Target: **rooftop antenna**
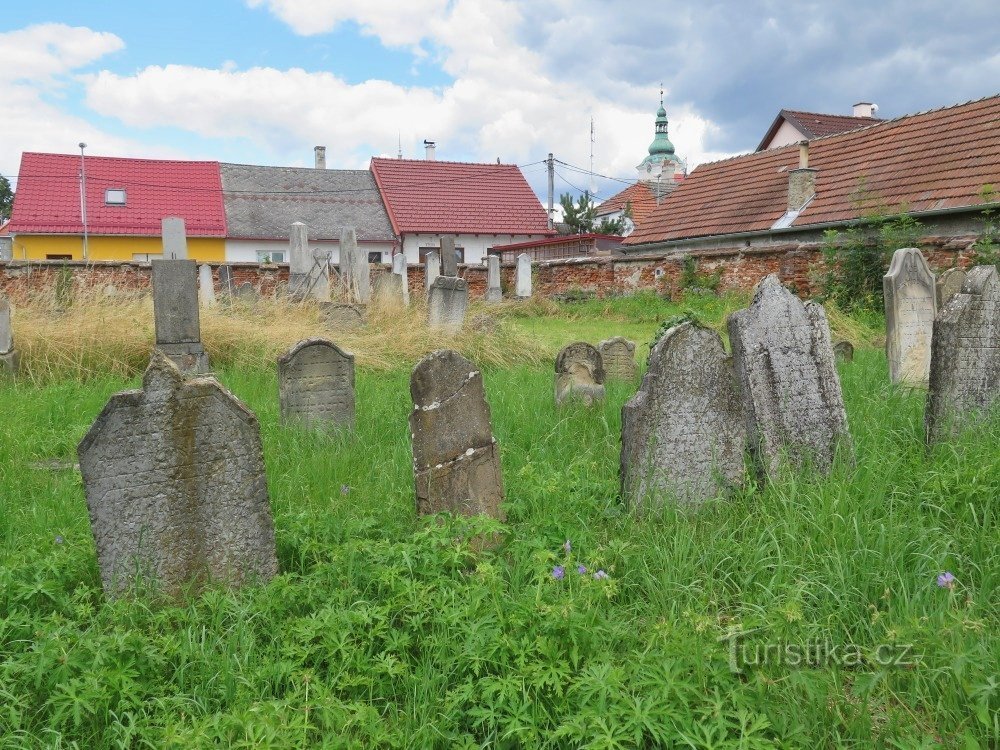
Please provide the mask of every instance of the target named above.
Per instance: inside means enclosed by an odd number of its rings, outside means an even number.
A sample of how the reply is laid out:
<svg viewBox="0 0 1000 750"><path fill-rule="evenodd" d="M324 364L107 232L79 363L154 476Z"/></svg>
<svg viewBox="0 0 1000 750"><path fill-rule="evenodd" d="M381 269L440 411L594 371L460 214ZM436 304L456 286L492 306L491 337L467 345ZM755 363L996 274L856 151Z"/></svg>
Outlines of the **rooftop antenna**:
<svg viewBox="0 0 1000 750"><path fill-rule="evenodd" d="M398 130L397 137L398 135L398 144L397 159L401 159L403 158L401 146L401 134Z"/></svg>
<svg viewBox="0 0 1000 750"><path fill-rule="evenodd" d="M594 119L592 115L590 123L590 181L588 193L589 197L592 198L596 197L597 192L594 175L594 152L595 136Z"/></svg>

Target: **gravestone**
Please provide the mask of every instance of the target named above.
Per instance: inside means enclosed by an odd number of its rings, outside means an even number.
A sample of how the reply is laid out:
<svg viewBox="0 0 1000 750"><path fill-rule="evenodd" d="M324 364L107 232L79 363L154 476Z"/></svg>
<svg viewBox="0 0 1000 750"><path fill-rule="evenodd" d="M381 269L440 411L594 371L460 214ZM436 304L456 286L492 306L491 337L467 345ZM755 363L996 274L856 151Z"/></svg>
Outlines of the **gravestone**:
<svg viewBox="0 0 1000 750"><path fill-rule="evenodd" d="M311 250L308 241L308 226L301 222L294 222L290 228L288 295L293 299L298 300L312 299L321 302L330 301L329 263L329 254L321 250Z"/></svg>
<svg viewBox="0 0 1000 750"><path fill-rule="evenodd" d="M278 359L279 400L282 423L321 428L329 427L353 430L355 421L355 379L354 356L325 339L313 338L301 341Z"/></svg>
<svg viewBox="0 0 1000 750"><path fill-rule="evenodd" d="M211 376L186 380L176 366L160 352L154 352L143 379L143 389L113 395L78 446L79 461L104 590L111 597L130 587L137 574L156 583L164 593L175 595L210 582L236 586L255 580L267 581L278 571L259 425L254 414Z"/></svg>
<svg viewBox="0 0 1000 750"><path fill-rule="evenodd" d="M206 264L199 265L198 276L199 300L202 306L208 307L216 305L216 296L212 269L210 265Z"/></svg>
<svg viewBox="0 0 1000 750"><path fill-rule="evenodd" d="M425 290L429 293L430 289L433 284L434 280L440 276L440 257L437 252L431 251L426 254L425 259Z"/></svg>
<svg viewBox="0 0 1000 750"><path fill-rule="evenodd" d="M941 311L950 299L961 291L967 275L963 269L955 267L946 270L937 278L935 286L937 310Z"/></svg>
<svg viewBox="0 0 1000 750"><path fill-rule="evenodd" d="M162 246L163 250L162 255L163 259L172 259L176 260L188 258L185 225L184 219L179 217L166 217L161 220Z"/></svg>
<svg viewBox="0 0 1000 750"><path fill-rule="evenodd" d="M370 267L366 251L358 247L354 227L346 231L349 235L348 244L351 248L350 256L351 262L350 283L351 299L364 305L370 301L372 289L371 284ZM341 246L344 247L344 239L342 235Z"/></svg>
<svg viewBox="0 0 1000 750"><path fill-rule="evenodd" d="M18 355L14 347L11 305L4 295L0 293L0 375L7 375L12 376L16 375L18 367Z"/></svg>
<svg viewBox="0 0 1000 750"><path fill-rule="evenodd" d="M939 313L935 321L928 397L925 413L926 438L929 444L947 439L965 427L976 424L988 411L1000 408L1000 275L994 266L981 265L968 270L961 292L953 297Z"/></svg>
<svg viewBox="0 0 1000 750"><path fill-rule="evenodd" d="M185 375L209 372L209 362L200 339L200 321L197 284L197 267L194 260L168 260L158 259L151 262L154 307L154 317L156 348L166 354Z"/></svg>
<svg viewBox="0 0 1000 750"><path fill-rule="evenodd" d="M424 515L443 511L466 515L486 514L504 520L501 506L504 496L499 450L492 433L490 408L486 401L481 372L470 362L453 350L438 350L424 357L412 371L410 389L414 407L409 418L411 436L417 512Z"/></svg>
<svg viewBox="0 0 1000 750"><path fill-rule="evenodd" d="M490 303L502 301L502 294L500 268L500 257L496 255L489 255L487 258L487 287L485 295L485 301Z"/></svg>
<svg viewBox="0 0 1000 750"><path fill-rule="evenodd" d="M606 377L634 381L638 375L638 367L635 357L635 343L623 337L617 336L600 342L597 348L601 355Z"/></svg>
<svg viewBox="0 0 1000 750"><path fill-rule="evenodd" d="M451 235L445 235L440 238L442 273L443 276L452 277L457 277L457 257L455 245L455 237Z"/></svg>
<svg viewBox="0 0 1000 750"><path fill-rule="evenodd" d="M248 281L246 281L236 286L233 292L233 297L245 302L252 302L257 300L261 297L257 289L254 284Z"/></svg>
<svg viewBox="0 0 1000 750"><path fill-rule="evenodd" d="M620 473L623 496L634 509L642 509L650 500L655 508L665 495L681 503L696 504L715 496L727 487L741 485L744 478L744 453L746 445L746 430L735 371L718 332L687 322L669 330L652 349L647 370L640 389L622 408L622 443Z"/></svg>
<svg viewBox="0 0 1000 750"><path fill-rule="evenodd" d="M233 277L232 267L226 264L222 264L218 270L220 293L226 297L231 297L235 291L235 287Z"/></svg>
<svg viewBox="0 0 1000 750"><path fill-rule="evenodd" d="M604 398L605 392L604 384L605 374L603 362L600 352L593 346L584 342L575 342L566 346L558 353L555 364L555 404L560 405L570 398L579 399L588 406Z"/></svg>
<svg viewBox="0 0 1000 750"><path fill-rule="evenodd" d="M809 464L824 474L831 468L837 446L853 450L825 312L821 305L811 302L803 303L772 274L757 284L750 307L729 315L728 328L736 371L739 379L750 451L760 472L765 475L777 470L784 454L796 468Z"/></svg>
<svg viewBox="0 0 1000 750"><path fill-rule="evenodd" d="M532 281L531 258L527 253L523 253L518 256L517 260L515 282L515 293L518 298L528 298L532 296Z"/></svg>
<svg viewBox="0 0 1000 750"><path fill-rule="evenodd" d="M343 303L325 303L321 308L323 316L327 324L334 330L354 330L362 327L365 321L363 309L358 305Z"/></svg>
<svg viewBox="0 0 1000 750"><path fill-rule="evenodd" d="M464 323L469 301L468 285L466 280L455 277L445 276L440 276L433 283L428 296L428 324L432 327L455 329L460 329Z"/></svg>
<svg viewBox="0 0 1000 750"><path fill-rule="evenodd" d="M343 292L349 300L355 299L354 290L354 277L355 255L358 251L355 229L351 228L344 228L341 233L339 248L339 267L340 283Z"/></svg>
<svg viewBox="0 0 1000 750"><path fill-rule="evenodd" d="M836 359L843 362L853 362L854 354L854 347L852 343L846 340L840 340L833 345L833 349Z"/></svg>
<svg viewBox="0 0 1000 750"><path fill-rule="evenodd" d="M883 285L886 321L886 348L891 382L926 387L929 373L933 324L936 312L936 297L934 276L918 248L903 248L895 251L888 271L883 280Z"/></svg>
<svg viewBox="0 0 1000 750"><path fill-rule="evenodd" d="M400 275L393 273L383 273L376 277L373 290L373 301L383 307L398 308L405 305L403 279Z"/></svg>
<svg viewBox="0 0 1000 750"><path fill-rule="evenodd" d="M402 297L404 305L409 306L408 270L405 253L401 252L393 256L392 263L393 274L397 275L401 278L402 286Z"/></svg>

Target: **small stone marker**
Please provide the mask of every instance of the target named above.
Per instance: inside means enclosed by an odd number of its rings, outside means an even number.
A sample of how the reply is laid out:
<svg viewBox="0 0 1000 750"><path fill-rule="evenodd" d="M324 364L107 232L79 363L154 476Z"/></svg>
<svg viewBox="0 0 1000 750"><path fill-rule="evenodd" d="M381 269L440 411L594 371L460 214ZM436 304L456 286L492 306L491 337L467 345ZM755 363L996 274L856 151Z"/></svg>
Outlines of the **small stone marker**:
<svg viewBox="0 0 1000 750"><path fill-rule="evenodd" d="M963 428L976 423L989 411L1000 407L1000 275L995 267L982 265L969 269L961 292L948 302L935 319L929 389L925 415L926 438L929 444L951 437Z"/></svg>
<svg viewBox="0 0 1000 750"><path fill-rule="evenodd" d="M218 273L221 294L227 297L231 297L234 293L235 289L234 285L232 267L226 264L219 266Z"/></svg>
<svg viewBox="0 0 1000 750"><path fill-rule="evenodd" d="M579 398L588 406L605 397L605 374L603 362L600 352L593 346L585 342L575 342L566 346L558 353L555 364L555 405L563 404L568 398Z"/></svg>
<svg viewBox="0 0 1000 750"><path fill-rule="evenodd" d="M622 444L620 472L623 496L634 509L642 509L649 501L657 508L664 494L686 504L696 504L713 497L728 486L742 485L744 477L744 452L746 445L746 430L735 371L717 332L687 321L669 330L651 350L648 368L639 391L622 408Z"/></svg>
<svg viewBox="0 0 1000 750"><path fill-rule="evenodd" d="M163 252L163 259L188 259L185 225L184 219L179 217L166 217L161 220L161 228Z"/></svg>
<svg viewBox="0 0 1000 750"><path fill-rule="evenodd" d="M405 305L403 280L401 276L394 273L383 273L376 277L373 290L373 300L383 307L398 308Z"/></svg>
<svg viewBox="0 0 1000 750"><path fill-rule="evenodd" d="M532 283L531 260L530 256L526 253L522 253L517 258L515 291L517 298L528 298L532 296Z"/></svg>
<svg viewBox="0 0 1000 750"><path fill-rule="evenodd" d="M342 290L350 299L354 299L353 290L354 261L354 256L358 249L355 230L350 228L342 229L339 245L339 273Z"/></svg>
<svg viewBox="0 0 1000 750"><path fill-rule="evenodd" d="M854 346L850 341L844 340L840 340L833 345L833 351L837 360L847 363L853 362L854 354Z"/></svg>
<svg viewBox="0 0 1000 750"><path fill-rule="evenodd" d="M11 307L8 300L4 295L0 293L0 374L16 375L18 367L18 355L14 347L14 343Z"/></svg>
<svg viewBox="0 0 1000 750"><path fill-rule="evenodd" d="M278 571L259 425L256 416L211 376L185 380L180 371L161 352L154 352L141 389L114 394L77 448L104 591L112 597L130 587L137 573L156 582L169 596L211 582L237 586L254 580L267 581Z"/></svg>
<svg viewBox="0 0 1000 750"><path fill-rule="evenodd" d="M362 327L365 321L363 309L358 305L343 303L326 303L321 308L325 319L328 325L335 330L354 330Z"/></svg>
<svg viewBox="0 0 1000 750"><path fill-rule="evenodd" d="M852 449L841 389L836 370L825 311L821 305L811 302L803 303L772 274L757 284L750 307L729 315L728 328L736 371L739 377L750 452L763 474L774 474L785 454L797 469L808 463L824 474L831 468L838 445Z"/></svg>
<svg viewBox="0 0 1000 750"><path fill-rule="evenodd" d="M355 379L354 356L325 339L313 338L301 341L278 359L279 400L282 423L310 427L332 427L353 430L355 422Z"/></svg>
<svg viewBox="0 0 1000 750"><path fill-rule="evenodd" d="M936 313L936 297L934 276L918 248L903 248L895 251L888 271L883 280L886 322L886 348L891 382L919 386L927 386L929 373L933 324Z"/></svg>
<svg viewBox="0 0 1000 750"><path fill-rule="evenodd" d="M502 301L502 294L500 268L500 257L496 255L489 255L487 258L487 287L485 295L485 301L490 303Z"/></svg>
<svg viewBox="0 0 1000 750"><path fill-rule="evenodd" d="M393 256L392 261L392 272L400 277L402 281L402 296L404 305L409 306L408 270L405 253L401 252Z"/></svg>
<svg viewBox="0 0 1000 750"><path fill-rule="evenodd" d="M468 285L466 280L455 277L445 276L440 276L433 283L428 298L428 324L432 327L459 329L463 326L469 301Z"/></svg>
<svg viewBox="0 0 1000 750"><path fill-rule="evenodd" d="M259 299L260 295L254 285L249 281L245 281L234 288L233 296L238 299L248 302L252 302Z"/></svg>
<svg viewBox="0 0 1000 750"><path fill-rule="evenodd" d="M481 372L470 362L453 350L438 350L424 357L412 371L410 389L414 407L409 418L411 435L417 511L420 515L446 511L466 515L486 514L504 520L501 506L504 496L499 450L492 433L490 408L486 401Z"/></svg>
<svg viewBox="0 0 1000 750"><path fill-rule="evenodd" d="M216 305L216 296L212 269L210 265L206 264L201 264L198 270L198 279L199 299L201 306L210 307Z"/></svg>
<svg viewBox="0 0 1000 750"><path fill-rule="evenodd" d="M440 276L440 256L437 252L431 251L426 254L425 259L425 289L429 292L434 280Z"/></svg>
<svg viewBox="0 0 1000 750"><path fill-rule="evenodd" d="M151 261L156 348L166 354L185 375L209 372L209 362L201 342L197 281L197 267L194 260L158 260Z"/></svg>
<svg viewBox="0 0 1000 750"><path fill-rule="evenodd" d="M289 274L288 291L290 296L296 300L310 299L322 302L329 301L330 297L329 266L329 255L323 251L310 249L308 241L308 226L301 222L294 222L290 228L289 261Z"/></svg>
<svg viewBox="0 0 1000 750"><path fill-rule="evenodd" d="M597 348L601 355L606 377L634 381L638 375L638 367L635 357L636 344L620 335L600 342Z"/></svg>
<svg viewBox="0 0 1000 750"><path fill-rule="evenodd" d="M457 277L457 255L455 247L455 237L451 235L444 235L440 239L442 270L442 276Z"/></svg>
<svg viewBox="0 0 1000 750"><path fill-rule="evenodd" d="M965 281L967 274L965 270L956 267L945 270L937 279L935 286L937 307L937 311L941 311L950 299L961 291Z"/></svg>
<svg viewBox="0 0 1000 750"><path fill-rule="evenodd" d="M350 290L351 298L360 303L365 304L371 299L371 287L370 266L368 261L367 252L358 247L355 228L349 228L342 233L341 242L342 251L345 245L350 249L349 258L351 262L350 281Z"/></svg>

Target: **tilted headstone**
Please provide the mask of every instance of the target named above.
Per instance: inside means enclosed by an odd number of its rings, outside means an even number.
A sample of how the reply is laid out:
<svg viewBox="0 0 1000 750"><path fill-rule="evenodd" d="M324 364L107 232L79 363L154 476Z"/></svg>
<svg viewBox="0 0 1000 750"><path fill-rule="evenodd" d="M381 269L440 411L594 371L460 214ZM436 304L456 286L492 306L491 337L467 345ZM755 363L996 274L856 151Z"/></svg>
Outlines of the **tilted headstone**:
<svg viewBox="0 0 1000 750"><path fill-rule="evenodd" d="M400 275L393 273L383 273L376 277L373 287L372 300L383 307L399 308L405 305L403 279Z"/></svg>
<svg viewBox="0 0 1000 750"><path fill-rule="evenodd" d="M852 343L846 340L842 340L837 342L833 345L833 349L836 359L843 362L853 362L854 354L854 347Z"/></svg>
<svg viewBox="0 0 1000 750"><path fill-rule="evenodd" d="M179 217L166 217L161 220L161 228L163 251L163 259L188 259L185 224L184 219Z"/></svg>
<svg viewBox="0 0 1000 750"><path fill-rule="evenodd" d="M166 354L185 375L209 372L208 358L201 343L199 306L197 284L197 267L194 260L158 260L151 261L153 290L156 348Z"/></svg>
<svg viewBox="0 0 1000 750"><path fill-rule="evenodd" d="M300 300L308 299L324 302L330 300L329 261L329 253L318 249L314 250L309 248L307 224L296 222L290 226L289 271L288 292L293 299Z"/></svg>
<svg viewBox="0 0 1000 750"><path fill-rule="evenodd" d="M401 252L394 255L392 259L392 272L401 278L402 286L402 296L404 305L409 305L408 269L405 254Z"/></svg>
<svg viewBox="0 0 1000 750"><path fill-rule="evenodd" d="M523 253L518 256L517 260L515 280L515 293L518 298L528 298L532 296L532 282L531 259L527 253Z"/></svg>
<svg viewBox="0 0 1000 750"><path fill-rule="evenodd" d="M499 449L492 433L490 408L486 401L482 375L474 365L454 350L438 350L424 357L412 371L410 389L414 407L409 418L411 435L417 511L421 514L448 512L466 515L486 514L503 520L504 516L501 506L504 496Z"/></svg>
<svg viewBox="0 0 1000 750"><path fill-rule="evenodd" d="M635 357L636 344L620 335L600 342L597 348L601 355L605 372L607 378L613 378L634 381L638 375L638 367Z"/></svg>
<svg viewBox="0 0 1000 750"><path fill-rule="evenodd" d="M425 259L425 288L428 292L433 284L434 280L440 276L440 256L437 252L431 251L426 254Z"/></svg>
<svg viewBox="0 0 1000 750"><path fill-rule="evenodd" d="M588 406L605 397L605 374L603 362L600 352L593 346L584 342L575 342L566 346L558 353L555 364L555 402L558 406L570 398L579 399Z"/></svg>
<svg viewBox="0 0 1000 750"><path fill-rule="evenodd" d="M199 300L202 306L210 307L216 304L216 296L212 269L210 265L206 264L199 265L198 276Z"/></svg>
<svg viewBox="0 0 1000 750"><path fill-rule="evenodd" d="M757 284L750 307L729 315L728 328L736 371L739 378L750 451L759 469L766 474L775 472L785 454L795 468L809 463L824 474L831 468L837 448L853 450L825 312L821 305L811 302L803 303L772 274Z"/></svg>
<svg viewBox="0 0 1000 750"><path fill-rule="evenodd" d="M746 430L735 371L718 332L687 322L670 329L652 349L647 370L640 389L622 408L622 443L620 473L623 495L633 508L641 509L649 502L656 508L665 495L682 503L696 504L717 495L728 486L741 485L744 479L744 453L746 445Z"/></svg>
<svg viewBox="0 0 1000 750"><path fill-rule="evenodd" d="M239 585L255 580L267 581L278 571L259 425L255 415L211 376L188 379L162 353L154 352L141 389L114 394L78 446L79 461L104 590L112 596L130 587L138 575L157 584L167 594L174 595L210 582Z"/></svg>
<svg viewBox="0 0 1000 750"><path fill-rule="evenodd" d="M6 297L0 294L0 374L16 375L18 367L18 355L14 347L14 342L11 307Z"/></svg>
<svg viewBox="0 0 1000 750"><path fill-rule="evenodd" d="M928 397L925 413L926 440L931 444L948 438L963 428L974 424L988 412L1000 408L1000 277L995 266L982 265L969 269L961 292L953 297L939 313L935 321Z"/></svg>
<svg viewBox="0 0 1000 750"><path fill-rule="evenodd" d="M496 255L489 255L487 258L487 287L484 299L488 302L498 302L502 300L501 276L500 271L500 257Z"/></svg>
<svg viewBox="0 0 1000 750"><path fill-rule="evenodd" d="M320 428L331 427L353 430L355 422L355 377L354 356L325 339L313 338L301 341L278 359L279 400L282 423Z"/></svg>
<svg viewBox="0 0 1000 750"><path fill-rule="evenodd" d="M447 276L440 276L434 282L431 287L428 298L428 324L432 327L459 329L464 323L469 301L468 283L463 279Z"/></svg>
<svg viewBox="0 0 1000 750"><path fill-rule="evenodd" d="M926 387L929 375L933 323L936 312L935 278L918 248L903 248L895 251L888 271L883 280L883 285L886 321L886 348L891 382Z"/></svg>
<svg viewBox="0 0 1000 750"><path fill-rule="evenodd" d="M938 311L942 310L947 303L952 297L961 292L963 286L967 275L965 270L955 267L946 270L938 276L935 284L937 308Z"/></svg>
<svg viewBox="0 0 1000 750"><path fill-rule="evenodd" d="M359 305L344 303L325 303L321 308L326 323L334 330L354 330L362 327L365 321L363 309Z"/></svg>
<svg viewBox="0 0 1000 750"><path fill-rule="evenodd" d="M455 245L455 237L451 235L444 235L440 239L442 270L442 276L455 277L458 275L457 268L457 257Z"/></svg>

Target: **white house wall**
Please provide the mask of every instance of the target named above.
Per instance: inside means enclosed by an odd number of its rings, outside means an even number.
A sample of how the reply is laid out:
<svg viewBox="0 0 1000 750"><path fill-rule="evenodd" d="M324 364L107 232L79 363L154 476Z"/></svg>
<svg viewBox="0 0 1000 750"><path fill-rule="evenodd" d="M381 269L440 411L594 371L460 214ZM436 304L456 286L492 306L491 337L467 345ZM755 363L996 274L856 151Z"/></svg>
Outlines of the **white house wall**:
<svg viewBox="0 0 1000 750"><path fill-rule="evenodd" d="M784 120L767 146L768 149L778 148L787 145L797 143L804 139L803 134L786 120Z"/></svg>
<svg viewBox="0 0 1000 750"><path fill-rule="evenodd" d="M492 246L531 241L543 238L547 235L532 234L506 235L484 234L459 234L454 236L456 248L464 248L465 253L464 258L466 263L474 264L484 262L488 249ZM403 240L403 248L408 264L414 265L419 263L419 248L424 247L440 247L440 234L405 234Z"/></svg>
<svg viewBox="0 0 1000 750"><path fill-rule="evenodd" d="M278 240L261 240L227 239L225 245L225 260L232 263L241 262L257 263L262 256L277 253L284 253L283 262L288 263L289 242ZM333 240L309 240L310 248L319 249L331 253L331 261L334 265L339 263L339 241ZM382 256L382 262L391 262L391 256L393 247L393 243L374 243L364 242L359 244L359 248L367 252L380 252Z"/></svg>

